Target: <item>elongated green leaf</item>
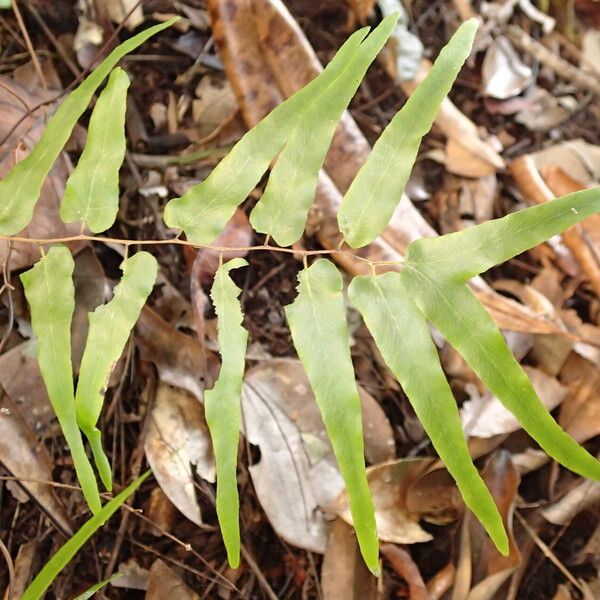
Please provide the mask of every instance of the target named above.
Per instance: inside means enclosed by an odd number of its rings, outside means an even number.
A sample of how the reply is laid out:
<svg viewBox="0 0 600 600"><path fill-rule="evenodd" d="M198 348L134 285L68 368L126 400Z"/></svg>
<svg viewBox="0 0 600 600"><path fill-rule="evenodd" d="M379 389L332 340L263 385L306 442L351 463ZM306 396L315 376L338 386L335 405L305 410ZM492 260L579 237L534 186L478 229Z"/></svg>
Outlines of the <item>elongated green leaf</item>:
<svg viewBox="0 0 600 600"><path fill-rule="evenodd" d="M107 579L94 585L84 592L75 598L74 600L87 600L93 596L97 592L110 583L114 581L123 576L123 573L115 573L114 575Z"/></svg>
<svg viewBox="0 0 600 600"><path fill-rule="evenodd" d="M81 363L75 403L77 422L89 441L101 479L107 490L112 488L112 480L110 464L102 448L100 430L95 427L101 411L107 384L111 373L123 350L132 329L137 321L141 310L155 283L158 267L156 259L148 252L139 252L122 263L123 277L114 290L114 296L110 302L97 308L89 317L89 331Z"/></svg>
<svg viewBox="0 0 600 600"><path fill-rule="evenodd" d="M248 333L241 325L243 316L238 298L240 290L229 277L229 270L247 265L245 259L237 258L219 266L211 292L211 296L218 316L218 334L222 363L219 377L214 387L205 393L205 414L212 440L216 463L217 484L216 503L217 513L230 565L234 568L239 567L240 543L239 518L239 501L236 472L241 409L240 404Z"/></svg>
<svg viewBox="0 0 600 600"><path fill-rule="evenodd" d="M102 91L91 116L86 144L76 168L68 179L60 211L61 219L66 222L83 221L93 233L104 231L113 224L118 210L119 194L119 171L124 158L126 144L124 127L125 121L127 91L130 83L128 75L121 68L116 68L111 74L106 88Z"/></svg>
<svg viewBox="0 0 600 600"><path fill-rule="evenodd" d="M101 506L99 494L94 472L86 454L76 417L71 358L71 321L74 308L74 288L72 280L74 262L69 250L63 246L54 246L33 268L21 275L26 297L30 307L32 327L37 339L37 356L40 369L51 403L71 452L77 476L86 500L92 512L99 513Z"/></svg>
<svg viewBox="0 0 600 600"><path fill-rule="evenodd" d="M160 31L172 25L179 19L175 18L147 29L118 46L63 102L49 122L40 140L27 157L18 163L0 183L0 196L2 203L0 210L0 233L6 235L14 235L26 226L31 219L43 182L68 139L78 119L86 109L95 91L121 58Z"/></svg>
<svg viewBox="0 0 600 600"><path fill-rule="evenodd" d="M239 204L243 201L258 183L272 161L281 150L292 132L303 119L305 114L322 96L352 60L360 43L366 36L368 28L363 28L352 35L340 49L334 58L317 78L277 107L239 141L228 155L221 161L204 182L192 188L182 197L171 200L165 208L164 219L169 227L182 229L190 241L202 244L209 244L219 235Z"/></svg>
<svg viewBox="0 0 600 600"><path fill-rule="evenodd" d="M407 261L418 266L421 271L431 273L434 277L440 274L446 279L463 282L539 244L589 216L600 211L600 186L565 196L544 204L525 209L462 231L437 238L423 238L412 243L408 248Z"/></svg>
<svg viewBox="0 0 600 600"><path fill-rule="evenodd" d="M287 246L297 241L303 234L309 209L315 198L318 176L341 115L356 91L367 69L387 40L399 16L395 14L384 20L362 43L325 92L315 100L295 126L271 173L265 192L251 214L250 221L256 231L268 234L281 246Z"/></svg>
<svg viewBox="0 0 600 600"><path fill-rule="evenodd" d="M396 115L377 141L369 158L352 183L342 202L338 215L338 224L348 244L354 248L363 246L373 241L387 225L399 201L413 166L423 136L430 130L440 105L448 93L464 62L470 53L477 25L476 18L463 23L440 54L428 75Z"/></svg>
<svg viewBox="0 0 600 600"><path fill-rule="evenodd" d="M147 471L103 507L101 511L90 519L58 550L35 578L25 591L20 600L39 600L56 577L94 533L98 530L139 487L151 472Z"/></svg>
<svg viewBox="0 0 600 600"><path fill-rule="evenodd" d="M527 432L536 440L549 456L578 474L600 480L600 462L580 446L559 427L537 395L527 376L510 351L504 339L484 307L465 284L444 281L442 277L434 279L409 265L401 274L410 295L435 326L460 353L483 382L516 417Z"/></svg>
<svg viewBox="0 0 600 600"><path fill-rule="evenodd" d="M508 540L501 517L488 490L472 462L464 436L456 403L440 364L436 347L433 343L425 317L411 299L410 290L406 289L398 273L387 273L377 277L356 277L349 286L350 300L362 315L386 363L400 382L434 447L457 483L466 504L483 524L502 553L508 554Z"/></svg>
<svg viewBox="0 0 600 600"><path fill-rule="evenodd" d="M285 307L294 344L311 385L348 491L350 507L361 551L367 565L374 573L378 571L378 544L373 505L366 477L360 403L349 349L348 334L342 290L342 278L336 267L328 260L321 259L299 274L298 296L293 304Z"/></svg>

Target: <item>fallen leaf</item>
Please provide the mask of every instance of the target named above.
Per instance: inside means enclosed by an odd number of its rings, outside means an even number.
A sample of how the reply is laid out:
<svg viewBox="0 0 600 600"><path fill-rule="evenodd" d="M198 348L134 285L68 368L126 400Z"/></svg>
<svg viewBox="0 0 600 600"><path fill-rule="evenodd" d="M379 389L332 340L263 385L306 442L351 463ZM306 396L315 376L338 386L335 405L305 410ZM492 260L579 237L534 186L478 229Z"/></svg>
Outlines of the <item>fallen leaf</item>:
<svg viewBox="0 0 600 600"><path fill-rule="evenodd" d="M70 535L72 530L65 508L55 495L52 485L52 461L44 444L38 440L23 417L18 407L4 390L0 388L0 461L13 477L17 478L15 482L7 482L10 490L20 498L19 492L25 491L40 507L63 533Z"/></svg>
<svg viewBox="0 0 600 600"><path fill-rule="evenodd" d="M11 585L10 594L7 600L20 600L24 592L34 575L36 566L36 560L39 555L39 549L40 541L37 539L20 545L14 564L15 575Z"/></svg>
<svg viewBox="0 0 600 600"><path fill-rule="evenodd" d="M432 465L434 459L417 459L400 459L367 468L367 476L371 493L374 503L378 536L381 541L402 544L409 544L429 541L433 538L429 533L422 529L418 522L422 515L420 506L417 511L408 510L407 499L408 491L413 483ZM344 489L332 507L337 514L348 523L352 525L352 519L349 508L347 493Z"/></svg>
<svg viewBox="0 0 600 600"><path fill-rule="evenodd" d="M203 140L216 132L224 123L233 119L238 109L237 101L228 80L218 80L212 75L205 75L200 81L195 90L196 98L192 104L192 111L198 137Z"/></svg>
<svg viewBox="0 0 600 600"><path fill-rule="evenodd" d="M596 504L600 501L600 482L589 480L584 480L579 483L562 497L541 510L542 516L553 524L563 526L568 525L577 514Z"/></svg>
<svg viewBox="0 0 600 600"><path fill-rule="evenodd" d="M157 391L144 444L147 460L161 488L173 504L190 520L198 525L202 524L201 512L196 496L196 487L193 479L192 464L200 476L210 482L215 482L215 468L211 442L204 416L202 404L191 394L185 390L160 382Z"/></svg>
<svg viewBox="0 0 600 600"><path fill-rule="evenodd" d="M133 558L119 564L118 572L122 575L110 583L114 587L122 589L139 590L148 590L150 572L148 570L140 566Z"/></svg>
<svg viewBox="0 0 600 600"><path fill-rule="evenodd" d="M156 560L151 567L150 572L149 584L145 598L147 600L200 600L200 596L194 592L170 569L166 565L162 560Z"/></svg>
<svg viewBox="0 0 600 600"><path fill-rule="evenodd" d="M506 409L500 401L489 392L482 395L476 394L463 403L460 412L464 431L469 435L481 438L486 438L519 430L521 426L512 413ZM527 366L523 366L538 395L550 412L559 405L565 398L568 390L554 378L540 370Z"/></svg>
<svg viewBox="0 0 600 600"><path fill-rule="evenodd" d="M512 516L517 495L520 478L507 451L501 449L490 456L481 474L492 495L502 517L504 525L509 536L509 556L502 556L476 519L469 512L465 517L465 524L461 538L461 554L467 554L469 559L459 564L456 579L462 584L470 582L467 590L452 595L453 600L492 600L513 572L521 563L521 556L512 532Z"/></svg>
<svg viewBox="0 0 600 600"><path fill-rule="evenodd" d="M143 309L135 329L135 342L139 346L142 358L155 364L158 370L160 379L165 383L185 389L192 393L199 401L203 402L204 389L211 386L215 380L219 369L219 362L214 353L206 351L200 344L189 337L177 331L146 306Z"/></svg>
<svg viewBox="0 0 600 600"><path fill-rule="evenodd" d="M515 117L515 121L524 125L531 131L548 131L560 125L572 116L575 111L579 109L579 104L573 96L555 96L543 88L534 85L527 93L525 98L528 104L527 106L519 111Z"/></svg>
<svg viewBox="0 0 600 600"><path fill-rule="evenodd" d="M118 24L124 23L125 27L131 32L144 22L143 8L142 4L136 0L105 0L105 7L111 20ZM123 20L127 17L126 21Z"/></svg>
<svg viewBox="0 0 600 600"><path fill-rule="evenodd" d="M287 360L261 364L249 370L245 377L242 398L242 422L247 441L260 447L261 457L259 462L250 466L249 470L259 500L272 525L281 537L294 545L323 553L326 545L325 521L321 511L328 509L344 486L334 457L333 451L307 378L299 361ZM359 389L362 402L366 455L372 457L389 456L394 454L393 432L381 409L373 398L363 390Z"/></svg>
<svg viewBox="0 0 600 600"><path fill-rule="evenodd" d="M507 99L518 95L533 83L533 77L532 70L521 59L509 40L503 36L499 36L489 45L484 58L482 66L483 93L498 99Z"/></svg>
<svg viewBox="0 0 600 600"><path fill-rule="evenodd" d="M409 597L413 600L430 600L430 596L421 575L418 567L415 563L407 550L391 544L383 544L380 549L381 552L391 565L394 571L406 581L408 588Z"/></svg>
<svg viewBox="0 0 600 600"><path fill-rule="evenodd" d="M367 568L360 553L354 529L337 517L329 526L328 531L326 548L321 569L321 585L324 600L379 600L377 580Z"/></svg>
<svg viewBox="0 0 600 600"><path fill-rule="evenodd" d="M466 177L477 178L488 177L496 174L497 168L484 158L472 152L470 148L454 137L449 137L446 146L446 152L445 165L447 170L451 173Z"/></svg>

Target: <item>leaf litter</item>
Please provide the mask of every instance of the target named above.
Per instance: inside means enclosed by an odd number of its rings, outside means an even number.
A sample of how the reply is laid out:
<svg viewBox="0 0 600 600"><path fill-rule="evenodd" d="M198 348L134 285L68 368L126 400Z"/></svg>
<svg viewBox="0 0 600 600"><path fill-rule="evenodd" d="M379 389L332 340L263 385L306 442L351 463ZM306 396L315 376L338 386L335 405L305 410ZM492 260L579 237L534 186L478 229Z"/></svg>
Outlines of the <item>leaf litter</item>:
<svg viewBox="0 0 600 600"><path fill-rule="evenodd" d="M422 432L408 435L410 410L381 362L363 355L365 344L353 346L365 414L366 456L381 530L392 542L404 544L395 567L384 558L384 579L373 578L359 559L353 529L335 514L345 516L343 484L310 392L304 374L293 359L277 360L268 352L287 343L272 344L273 323L259 319L260 338L250 355L242 403L246 438L242 438L238 479L242 501L242 522L251 553L235 580L251 598L257 586L298 597L375 598L384 593L420 598L424 585L434 599L437 582L455 598L501 598L518 564L517 552L501 560L466 513L451 479L435 461ZM509 35L506 26L516 22L558 54L589 73L597 53L590 22L599 15L595 3L576 1L574 17L537 12L531 2L494 3L448 2L443 9L415 1L405 4L411 34L422 41L426 57L412 63L419 80L456 22L455 6L462 16L480 13L486 33L479 41L487 66L470 62L441 112L419 158L432 199L416 207L405 197L387 230L365 250L368 257L398 260L411 240L462 229L523 205L596 184L600 179L600 138L592 120L598 109L574 79L563 80L562 63L540 62ZM153 105L156 124L143 151L162 159L190 147L195 152L227 139L227 122L239 106L248 126L314 77L349 30L345 3L331 1L309 9L301 0L236 2L235 19L225 19L225 2L208 2L212 19L190 2L174 8L187 18L177 36L194 29L194 39L179 40L196 54L180 67L170 39L148 50L171 61L128 63L140 83L133 93L142 116ZM127 452L142 443L161 489L144 492L155 535L179 535L216 564L224 558L215 534L206 530L216 522L205 482L212 480L210 450L200 402L218 374L212 306L202 304L203 329L193 322L188 285L195 257L184 260L160 251L162 286L154 293L133 336L136 346L110 382L116 401L103 424L127 478ZM599 307L595 285L600 227L591 217L574 236L539 248L472 283L502 328L524 333L518 355L567 432L597 451L598 419ZM535 458L537 449L470 372L443 363L463 412L463 426L473 453L486 463L482 471L507 521L524 496L530 511L566 528L555 550L570 569L568 543L582 539L579 522L594 523L595 487ZM334 216L342 196L381 130L415 84L402 81L402 92L380 71L369 76L334 137L311 216L311 234L301 244L335 248L340 238ZM52 458L66 471L70 466L57 435L27 330L27 314L17 308L11 342L0 358L0 384L22 418L10 421L11 450L36 448L41 481L53 482ZM149 238L163 234L153 216L158 188L184 186L207 175L215 162L188 166L158 166L143 203L137 203L135 177L124 192L119 228L132 235L134 222L143 223ZM188 599L214 593L183 552L179 566L168 562L172 548L160 537L164 561L126 544L126 559L134 553L150 576L148 598L174 593ZM115 277L112 250L98 247L80 252L75 259L80 289L74 335L84 338L85 316L108 292L104 271ZM523 554L522 598L576 597L573 585L536 551ZM293 259L279 263L250 257L251 268L241 283L243 299L256 283L268 287L265 304L288 303L296 266ZM66 154L50 175L28 236L39 237L62 235L57 203L70 169ZM68 526L75 515L67 492L43 483L30 494L54 524ZM8 142L4 161L20 157L43 124L43 108L24 121ZM209 288L216 263L208 251L195 268L197 298ZM550 32L554 26L578 45L565 26L574 22L584 39L581 58ZM36 246L13 247L10 267L16 271L37 260ZM90 13L90 61L108 24ZM24 113L23 106L1 86L0 101L10 107L8 128ZM32 105L44 97L38 85L24 91L4 75L2 81ZM355 20L373 19L373 2L350 2ZM138 8L125 26L139 26L139 18L165 20L168 15ZM244 247L253 241L241 214L232 238ZM578 560L589 566L597 555L592 539ZM397 77L390 65L403 57L390 48L381 66ZM55 28L61 8L43 9L50 29ZM523 549L525 533L517 523L510 543ZM552 541L556 531L548 522L539 525L540 535ZM508 453L528 472L520 485ZM170 106L166 87L183 73ZM10 551L24 557L26 541L22 535ZM518 175L519 157L530 159L525 178ZM220 61L210 43L211 26L215 28ZM219 583L219 593L235 597L230 586ZM507 39L511 50L492 60ZM175 127L167 129L167 111L173 111ZM321 561L300 548L326 553ZM546 576L543 585L531 587L540 572ZM132 539L139 541L142 529L133 528ZM149 182L147 166L140 166L142 177ZM292 545L280 552L279 539ZM356 273L355 262L341 265ZM486 90L498 97L483 100ZM512 161L510 176L502 171ZM281 495L282 481L291 483ZM108 16L120 22L115 9ZM121 11L134 4L118 3Z"/></svg>

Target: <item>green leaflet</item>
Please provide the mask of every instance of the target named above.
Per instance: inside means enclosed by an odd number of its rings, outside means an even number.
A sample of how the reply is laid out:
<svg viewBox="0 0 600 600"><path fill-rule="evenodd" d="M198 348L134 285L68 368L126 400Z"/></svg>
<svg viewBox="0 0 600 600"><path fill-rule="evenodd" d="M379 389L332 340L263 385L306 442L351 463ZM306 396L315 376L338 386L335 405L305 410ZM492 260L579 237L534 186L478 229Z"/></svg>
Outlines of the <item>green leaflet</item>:
<svg viewBox="0 0 600 600"><path fill-rule="evenodd" d="M443 274L445 279L463 283L475 276L539 244L589 216L600 211L600 186L568 195L547 203L528 208L465 230L436 238L420 239L410 244L407 255L407 261L435 277L439 274Z"/></svg>
<svg viewBox="0 0 600 600"><path fill-rule="evenodd" d="M123 573L115 573L114 575L107 579L94 585L84 592L75 598L74 600L88 600L98 591L113 581L123 576Z"/></svg>
<svg viewBox="0 0 600 600"><path fill-rule="evenodd" d="M211 296L218 316L218 333L222 364L218 380L213 388L205 393L205 415L212 439L216 463L217 482L216 505L219 522L230 565L234 568L239 567L240 543L239 518L239 501L236 472L240 422L240 404L248 333L241 325L243 316L238 298L240 290L230 278L229 271L249 264L244 259L238 258L219 266L211 292Z"/></svg>
<svg viewBox="0 0 600 600"><path fill-rule="evenodd" d="M523 427L540 445L548 455L574 472L600 481L600 463L561 429L538 397L528 378L510 351L504 339L484 307L465 284L452 283L440 276L435 279L417 270L410 264L400 275L410 295L430 320L446 338L450 344L456 348L483 382L517 418Z"/></svg>
<svg viewBox="0 0 600 600"><path fill-rule="evenodd" d="M362 28L350 37L320 75L310 83L276 108L245 135L202 183L190 189L184 196L171 200L166 206L163 218L169 227L182 229L190 241L201 244L209 244L220 234L237 207L249 194L258 183L272 161L281 150L292 132L303 119L305 114L335 82L340 72L344 71L367 33L368 28Z"/></svg>
<svg viewBox="0 0 600 600"><path fill-rule="evenodd" d="M26 158L19 162L0 183L0 196L3 205L0 209L0 234L13 235L20 231L30 222L43 182L68 139L78 119L86 109L95 91L121 58L160 31L172 25L178 19L174 18L166 22L147 29L118 46L64 101L50 120L40 140Z"/></svg>
<svg viewBox="0 0 600 600"><path fill-rule="evenodd" d="M111 373L122 352L127 340L154 285L158 269L157 260L148 252L139 252L122 262L123 277L114 290L114 295L111 301L99 307L89 315L89 331L81 363L75 403L77 422L89 441L102 482L107 489L112 489L112 478L110 464L102 448L100 430L95 427L101 412L106 387Z"/></svg>
<svg viewBox="0 0 600 600"><path fill-rule="evenodd" d="M30 306L32 328L37 338L37 356L39 365L51 403L71 452L77 476L86 500L93 513L98 513L102 507L94 473L85 451L76 416L71 358L71 320L74 308L74 288L72 280L74 262L69 250L63 246L54 246L33 268L21 275L26 298Z"/></svg>
<svg viewBox="0 0 600 600"><path fill-rule="evenodd" d="M367 69L387 40L399 16L394 14L383 21L361 44L331 84L313 103L304 114L302 120L298 119L292 132L272 171L264 194L252 212L250 221L256 231L270 235L281 246L287 246L297 241L303 234L309 209L315 198L318 176L339 120L363 78Z"/></svg>
<svg viewBox="0 0 600 600"><path fill-rule="evenodd" d="M126 143L124 130L127 92L130 83L128 75L120 68L116 68L111 74L107 85L100 95L92 114L89 125L87 141L76 168L68 179L60 211L61 219L65 222L81 221L86 224L92 232L96 233L107 230L114 222L118 211L119 193L119 171L124 158Z"/></svg>
<svg viewBox="0 0 600 600"><path fill-rule="evenodd" d="M69 562L94 533L98 530L139 487L149 475L149 470L125 489L117 496L111 500L96 514L91 518L58 550L35 578L25 591L20 600L39 600L59 573Z"/></svg>
<svg viewBox="0 0 600 600"><path fill-rule="evenodd" d="M354 248L361 247L373 241L387 225L399 201L413 166L423 136L430 130L440 105L448 93L464 62L470 53L478 22L475 18L462 24L442 51L429 73L386 128L374 146L369 158L352 183L343 200L338 213L338 223L347 243Z"/></svg>
<svg viewBox="0 0 600 600"><path fill-rule="evenodd" d="M366 477L360 403L348 343L348 330L345 316L346 312L342 291L342 278L336 267L327 259L320 259L299 274L298 295L294 303L285 308L294 344L312 387L348 491L351 512L362 554L368 567L374 572L378 571L378 544L373 505Z"/></svg>
<svg viewBox="0 0 600 600"><path fill-rule="evenodd" d="M508 540L501 517L491 495L472 462L465 439L456 403L443 371L424 315L411 300L410 290L406 288L398 273L388 273L375 277L355 277L348 288L350 300L362 315L385 361L400 383L438 454L457 483L466 504L479 519L503 554L508 554Z"/></svg>

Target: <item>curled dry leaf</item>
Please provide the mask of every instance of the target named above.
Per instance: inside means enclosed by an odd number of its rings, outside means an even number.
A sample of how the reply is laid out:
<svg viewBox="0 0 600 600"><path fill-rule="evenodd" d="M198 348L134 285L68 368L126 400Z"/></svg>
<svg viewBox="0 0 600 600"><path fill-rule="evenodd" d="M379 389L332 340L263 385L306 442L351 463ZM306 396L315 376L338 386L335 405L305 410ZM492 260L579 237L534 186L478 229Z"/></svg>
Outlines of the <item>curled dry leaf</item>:
<svg viewBox="0 0 600 600"><path fill-rule="evenodd" d="M469 435L481 438L486 438L519 430L521 426L512 413L506 409L498 399L489 392L482 395L476 394L469 400L464 402L460 411L464 431ZM554 378L535 368L524 366L524 370L531 381L538 395L550 412L559 405L565 398L568 390Z"/></svg>
<svg viewBox="0 0 600 600"><path fill-rule="evenodd" d="M385 544L381 546L381 553L388 561L396 573L400 575L407 583L411 600L430 600L430 596L422 577L418 567L415 563L407 550L391 544Z"/></svg>
<svg viewBox="0 0 600 600"><path fill-rule="evenodd" d="M381 541L402 544L409 544L423 542L431 540L432 536L420 527L418 522L426 508L415 503L416 510L409 510L407 499L408 492L413 483L432 465L434 459L400 459L374 466L367 469L367 476L371 493L374 503L378 536ZM336 500L333 510L347 523L352 524L352 518L350 513L347 494L345 489Z"/></svg>
<svg viewBox="0 0 600 600"><path fill-rule="evenodd" d="M242 423L247 441L259 447L261 454L260 461L250 466L249 470L258 497L272 525L281 537L294 545L322 553L326 544L325 522L321 510L327 510L344 486L334 457L333 451L307 378L299 361L291 360L265 363L251 369L246 373L242 396ZM362 389L361 394L366 455L372 458L388 457L394 454L393 430L376 401Z"/></svg>
<svg viewBox="0 0 600 600"><path fill-rule="evenodd" d="M19 492L25 491L34 499L60 530L69 535L73 532L64 507L54 493L54 489L51 485L52 479L52 462L44 444L40 442L23 417L19 409L6 392L2 389L0 393L0 461L13 477L17 478L17 482L10 482L10 490L20 498Z"/></svg>
<svg viewBox="0 0 600 600"><path fill-rule="evenodd" d="M147 459L160 486L170 500L188 519L197 524L203 524L192 473L192 464L200 476L211 482L215 482L215 468L211 442L204 416L203 408L198 399L185 390L160 382L157 391L144 444Z"/></svg>
<svg viewBox="0 0 600 600"><path fill-rule="evenodd" d="M194 592L161 560L156 560L153 564L150 570L150 578L145 600L200 600L200 596Z"/></svg>
<svg viewBox="0 0 600 600"><path fill-rule="evenodd" d="M541 511L542 516L553 524L562 526L568 525L577 514L596 504L600 501L600 482L589 480L585 480L580 482L566 494L561 498L552 503Z"/></svg>
<svg viewBox="0 0 600 600"><path fill-rule="evenodd" d="M327 542L321 570L321 585L324 600L379 600L377 580L366 566L360 554L356 536L352 527L337 517L328 527Z"/></svg>
<svg viewBox="0 0 600 600"><path fill-rule="evenodd" d="M143 8L141 3L136 0L106 0L105 7L111 20L118 24L124 23L125 27L129 30L132 31L144 22ZM127 20L123 20L128 16Z"/></svg>
<svg viewBox="0 0 600 600"><path fill-rule="evenodd" d="M59 216L59 207L68 174L67 165L68 158L64 155L55 164L43 185L39 201L36 205L33 218L24 230L18 233L18 237L44 238L61 237L79 234L81 223L64 224ZM52 113L55 105L49 105L33 112L30 117L24 120L9 137L5 145L0 148L0 178L4 177L17 162L23 159L39 140L44 129L46 116ZM4 138L17 121L32 107L50 98L52 93L37 91L29 92L21 85L6 77L0 77L0 139ZM28 267L40 258L40 251L38 245L14 242L10 258L10 269L14 270ZM8 246L7 241L0 241L0 263L4 260ZM81 247L81 242L70 247Z"/></svg>
<svg viewBox="0 0 600 600"><path fill-rule="evenodd" d="M533 74L531 68L524 63L508 39L503 36L499 36L488 46L482 67L483 93L492 97L504 100L518 95L530 86L533 82Z"/></svg>
<svg viewBox="0 0 600 600"><path fill-rule="evenodd" d="M208 352L197 342L173 328L148 307L144 307L135 330L136 334L135 340L140 349L142 358L155 364L158 370L161 380L165 383L185 389L192 393L199 401L203 402L203 395L205 387L210 387L216 378L219 367L218 359L212 352Z"/></svg>

